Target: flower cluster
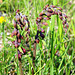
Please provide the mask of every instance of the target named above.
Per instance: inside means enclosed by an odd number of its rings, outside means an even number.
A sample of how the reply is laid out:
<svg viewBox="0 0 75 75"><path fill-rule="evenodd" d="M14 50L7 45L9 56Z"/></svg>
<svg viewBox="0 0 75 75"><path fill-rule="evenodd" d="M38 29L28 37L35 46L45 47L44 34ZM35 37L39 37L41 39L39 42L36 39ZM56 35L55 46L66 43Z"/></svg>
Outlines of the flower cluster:
<svg viewBox="0 0 75 75"><path fill-rule="evenodd" d="M5 19L2 15L0 18L0 23L5 22L7 21Z"/></svg>
<svg viewBox="0 0 75 75"><path fill-rule="evenodd" d="M27 37L26 41L25 39L26 43L28 43L28 37L30 34L30 28L29 30L30 24L27 17L28 16L22 15L22 13L19 13L19 9L18 11L17 9L15 19L13 20L14 30L11 35L11 37L16 36L16 40L12 42L15 46L16 49L17 47L18 53L18 58L21 59L22 55L23 54L27 53L26 52L26 50L22 47L20 48L24 51L23 52L22 54L19 50L18 47L20 46L21 42L22 39L23 41L23 35L21 35L21 33L19 31L19 26L20 28L23 32L23 29L25 30L26 34L25 36ZM24 29L24 28L25 28L26 29Z"/></svg>
<svg viewBox="0 0 75 75"><path fill-rule="evenodd" d="M50 5L46 5L44 9L43 7L43 11L39 14L39 17L37 17L36 22L38 28L37 31L37 35L35 37L37 43L39 43L39 37L38 39L39 34L44 40L44 36L45 37L43 33L45 32L45 30L41 28L45 25L46 26L48 26L48 24L49 23L45 22L46 20L50 20L52 15L58 15L59 17L63 22L62 23L66 33L66 29L69 27L67 22L66 22L68 17L66 17L68 16L61 12L62 8L61 7L57 7L53 5L48 6ZM45 21L43 21L44 19ZM45 27L45 29L46 29L46 28Z"/></svg>

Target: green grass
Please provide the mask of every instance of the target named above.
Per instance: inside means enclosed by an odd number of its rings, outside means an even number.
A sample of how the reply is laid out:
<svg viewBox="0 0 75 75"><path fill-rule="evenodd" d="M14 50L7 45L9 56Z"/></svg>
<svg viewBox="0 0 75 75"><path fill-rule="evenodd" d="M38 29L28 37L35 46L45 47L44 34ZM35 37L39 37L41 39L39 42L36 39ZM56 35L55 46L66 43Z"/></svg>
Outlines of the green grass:
<svg viewBox="0 0 75 75"><path fill-rule="evenodd" d="M14 63L15 67L15 73L17 73L17 75L20 75L20 72L18 63L18 59L14 56L17 55L17 51L12 43L11 45L7 42L14 40L9 36L11 35L7 35L7 31L8 32L11 34L14 28L13 24L12 23L13 18L14 20L16 10L19 9L23 14L27 15L30 22L31 37L30 38L33 36L33 39L37 31L36 19L39 15L39 14L43 9L43 8L46 4L53 5L51 4L58 6L58 7L62 7L66 14L71 16L68 17L68 19L69 27L65 36L64 31L64 29L62 25L62 21L60 20L58 16L54 15L52 16L50 21L46 21L49 25L48 24L49 30L48 35L46 30L45 35L46 35L44 41L40 40L40 43L36 45L36 55L35 64L35 68L33 68L32 58L31 56L33 52L34 51L30 51L31 55L27 54L22 57L22 66L24 75L32 75L32 67L34 70L34 75L63 75L63 74L65 70L66 75L70 75L70 71L72 71L72 75L74 75L75 67L75 19L74 21L75 16L73 8L74 7L74 3L70 4L68 3L70 0L38 0L8 0L4 0L2 4L0 4L0 11L6 11L7 16L5 16L6 22L7 23L4 23L0 24L0 37L2 32L3 32L2 39L1 37L2 41L3 39L2 46L4 46L0 52L0 75L8 75L8 71L9 73ZM55 54L58 48L60 55L59 57L55 55ZM30 50L32 46L34 49L34 47L30 42ZM56 31L57 26L58 28ZM11 61L13 60L14 62Z"/></svg>

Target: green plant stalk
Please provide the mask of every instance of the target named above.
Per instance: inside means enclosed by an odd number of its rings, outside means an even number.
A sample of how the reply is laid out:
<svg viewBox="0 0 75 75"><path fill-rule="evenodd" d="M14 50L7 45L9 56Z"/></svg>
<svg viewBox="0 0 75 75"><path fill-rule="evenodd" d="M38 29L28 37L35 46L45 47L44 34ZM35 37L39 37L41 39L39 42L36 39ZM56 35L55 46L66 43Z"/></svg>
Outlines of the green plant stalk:
<svg viewBox="0 0 75 75"><path fill-rule="evenodd" d="M19 59L19 63L20 75L23 75L22 66L22 64L20 60Z"/></svg>
<svg viewBox="0 0 75 75"><path fill-rule="evenodd" d="M18 69L18 65L19 63L20 75L23 75L22 66L21 60L19 60L18 55L18 47L16 51L17 51L17 74L19 74ZM17 37L16 38L18 41Z"/></svg>
<svg viewBox="0 0 75 75"><path fill-rule="evenodd" d="M54 33L53 35L54 31L53 29L52 33L51 42L51 64L50 71L50 75L53 75L53 57L54 53L53 42L54 38L53 40L54 35L53 37Z"/></svg>
<svg viewBox="0 0 75 75"><path fill-rule="evenodd" d="M43 69L46 65L44 65L33 75L37 75L38 72Z"/></svg>
<svg viewBox="0 0 75 75"><path fill-rule="evenodd" d="M29 75L31 75L31 68L30 57L29 57L28 61L29 59Z"/></svg>
<svg viewBox="0 0 75 75"><path fill-rule="evenodd" d="M19 73L18 68L18 52L16 48L17 58L17 74L19 74L18 71Z"/></svg>
<svg viewBox="0 0 75 75"><path fill-rule="evenodd" d="M5 63L5 59L6 55L5 50L5 32L4 25L5 25L3 21L2 26L2 30L3 34L2 37L3 35L3 40L4 52L4 64L6 67ZM4 68L4 72L6 75L6 70Z"/></svg>
<svg viewBox="0 0 75 75"><path fill-rule="evenodd" d="M51 36L52 34L51 39L51 64L50 71L50 75L54 75L53 70L54 70L53 63L54 51L54 45L53 47L54 39L54 31L55 19L55 15L52 15L51 18L51 24L52 22L51 31ZM57 4L57 0L53 0L53 5L56 5Z"/></svg>
<svg viewBox="0 0 75 75"><path fill-rule="evenodd" d="M41 57L42 45L42 41L41 39L39 44L40 48L40 60L39 58L40 63L40 67L41 69ZM41 70L40 70L39 75L41 75L42 71L41 73Z"/></svg>
<svg viewBox="0 0 75 75"><path fill-rule="evenodd" d="M33 66L35 69L35 64L36 52L36 43L34 43L34 47L33 54ZM34 75L34 69L32 67L32 75Z"/></svg>
<svg viewBox="0 0 75 75"><path fill-rule="evenodd" d="M69 41L69 43L66 50L65 51L64 56L63 54L62 59L58 68L58 74L59 72L59 71L63 62L66 52L67 53L70 43Z"/></svg>
<svg viewBox="0 0 75 75"><path fill-rule="evenodd" d="M54 50L53 46L54 40L54 31L55 19L55 15L52 15L51 18L51 25L52 23L51 28L51 63L52 61L50 69L51 71L50 70L50 75L53 75L53 62Z"/></svg>
<svg viewBox="0 0 75 75"><path fill-rule="evenodd" d="M21 60L18 59L18 49L16 50L17 52L17 74L19 74L18 65L19 63L20 75L23 75L22 66Z"/></svg>

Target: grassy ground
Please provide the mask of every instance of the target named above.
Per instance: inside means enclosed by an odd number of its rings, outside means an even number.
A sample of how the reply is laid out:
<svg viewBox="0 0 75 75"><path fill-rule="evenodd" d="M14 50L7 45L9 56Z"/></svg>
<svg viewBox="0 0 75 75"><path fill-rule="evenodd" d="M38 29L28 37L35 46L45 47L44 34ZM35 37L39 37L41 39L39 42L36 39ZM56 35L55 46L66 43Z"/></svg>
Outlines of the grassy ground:
<svg viewBox="0 0 75 75"><path fill-rule="evenodd" d="M47 4L51 5L55 5L62 8L63 9L62 12L67 14L68 18L67 21L69 25L69 27L66 34L64 33L64 29L62 25L62 21L58 18L58 16L53 15L49 21L45 21L49 24L48 26L49 30L46 30L45 35L45 36L44 40L40 40L43 41L36 45L36 55L35 62L34 75L67 75L75 75L75 19L75 1L73 0L3 0L3 1L0 5L0 12L1 10L4 16L5 20L4 20L5 22L0 23L0 41L3 41L0 44L0 50L1 48L0 55L0 75L8 75L11 71L13 67L14 69L15 70L11 72L18 74L16 75L20 75L20 71L17 59L17 58L14 56L18 54L17 53L16 49L12 43L10 42L15 38L11 38L11 34L14 28L12 21L14 19L16 10L19 9L21 13L22 13L28 16L28 20L30 21L30 25L31 35L34 39L34 35L36 35L37 31L36 19L39 15L39 14ZM32 60L31 54L32 56L34 46L30 44L30 50L25 56L24 54L21 60L22 64L22 68L24 75L32 75L32 67L33 69ZM55 54L58 49L59 53L59 56L55 55ZM6 15L4 15L4 12L6 12ZM0 21L2 20L1 18Z"/></svg>

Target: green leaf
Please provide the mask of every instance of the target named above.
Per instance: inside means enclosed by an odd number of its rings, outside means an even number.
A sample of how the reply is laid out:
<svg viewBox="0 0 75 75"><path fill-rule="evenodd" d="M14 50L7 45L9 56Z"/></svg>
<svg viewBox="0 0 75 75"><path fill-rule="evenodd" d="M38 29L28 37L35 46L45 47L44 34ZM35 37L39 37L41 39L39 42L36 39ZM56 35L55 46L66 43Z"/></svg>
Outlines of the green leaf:
<svg viewBox="0 0 75 75"><path fill-rule="evenodd" d="M19 51L23 53L22 49L20 48L22 47L17 48L19 49Z"/></svg>
<svg viewBox="0 0 75 75"><path fill-rule="evenodd" d="M42 41L45 46L46 44L46 43L43 39Z"/></svg>
<svg viewBox="0 0 75 75"><path fill-rule="evenodd" d="M14 41L15 39L16 38L8 37L6 38L9 40Z"/></svg>

